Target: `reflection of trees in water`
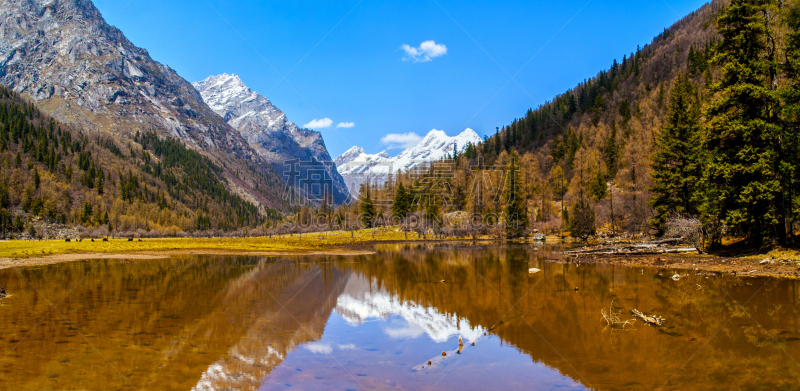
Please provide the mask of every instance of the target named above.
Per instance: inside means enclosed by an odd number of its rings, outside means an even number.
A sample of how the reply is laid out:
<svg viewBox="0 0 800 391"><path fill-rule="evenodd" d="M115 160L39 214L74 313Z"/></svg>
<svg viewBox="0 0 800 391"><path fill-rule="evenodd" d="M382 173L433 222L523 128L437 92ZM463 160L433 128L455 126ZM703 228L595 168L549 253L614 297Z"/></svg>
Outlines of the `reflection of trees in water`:
<svg viewBox="0 0 800 391"><path fill-rule="evenodd" d="M580 265L544 264L542 260L552 256L545 251L534 251L527 247L501 249L461 247L455 249L446 247L434 252L427 248L412 248L399 252L388 251L350 266L367 279L375 278L387 291L408 300L468 319L471 324L491 328L502 339L532 357L593 388L614 388L627 384L636 389L660 387L669 380L670 388L677 384L703 389L712 389L734 384L785 387L797 384L800 367L783 352L800 358L797 324L796 281L741 279L724 276L716 277L690 276L674 282L670 273L605 265ZM604 326L600 313L615 297L625 313L635 308L668 318L661 329L639 324L635 331L615 334L601 332ZM528 275L529 266L543 269L541 273ZM731 297L746 308L746 312L734 303ZM748 314L753 316L764 329L751 320Z"/></svg>
<svg viewBox="0 0 800 391"><path fill-rule="evenodd" d="M24 279L13 270L0 270L0 278L14 288L15 302L0 309L0 324L8 326L0 342L1 351L8 352L15 341L30 333L14 351L1 361L0 381L17 389L60 389L68 385L89 384L100 389L135 388L190 389L206 374L209 386L227 385L238 389L257 388L260 381L290 351L299 345L319 338L344 283L343 274L331 265L300 265L295 260L281 261L248 257L182 257L163 261L148 261L132 264L115 261L81 262L20 270ZM72 287L76 287L57 309L71 322L63 320L57 313L45 316L50 309L48 302L57 303ZM25 279L30 280L42 295L25 289ZM290 300L294 305L287 311L280 311Z"/></svg>
<svg viewBox="0 0 800 391"><path fill-rule="evenodd" d="M228 332L225 340L232 344L223 357L217 360L206 369L193 389L200 390L218 390L222 389L253 390L258 388L264 379L288 354L299 346L320 339L326 323L347 280L345 275L331 264L299 264L293 261L264 264L228 285L223 313L216 317L226 322L215 324L223 327L213 332ZM235 326L232 332L225 328Z"/></svg>
<svg viewBox="0 0 800 391"><path fill-rule="evenodd" d="M0 309L0 324L6 325L0 344L8 355L1 361L0 381L13 380L16 389L59 388L66 384L96 384L98 388L145 387L156 383L162 388L187 389L204 380L199 386L254 388L292 349L320 338L326 323L353 272L372 289L454 319L466 319L473 328L490 328L498 337L529 356L592 388L659 388L675 374L667 387L709 389L738 385L742 388L793 388L798 382L798 365L783 352L800 359L798 320L798 286L796 281L690 276L674 282L669 276L673 273L602 265L545 264L544 260L559 257L546 248L512 247L507 249L454 245L438 246L384 247L375 256L306 258L283 260L242 257L186 257L124 265L116 261L83 262L0 272L0 278L15 297ZM625 313L634 308L667 318L664 329L637 324L635 331L615 334L604 333L600 311L616 298ZM45 316L53 304L74 288L57 309L69 322L56 313ZM432 320L431 332L446 329L447 321ZM29 279L42 295L25 287ZM21 344L11 352L13 342L26 336ZM543 269L540 273L528 274L528 267Z"/></svg>

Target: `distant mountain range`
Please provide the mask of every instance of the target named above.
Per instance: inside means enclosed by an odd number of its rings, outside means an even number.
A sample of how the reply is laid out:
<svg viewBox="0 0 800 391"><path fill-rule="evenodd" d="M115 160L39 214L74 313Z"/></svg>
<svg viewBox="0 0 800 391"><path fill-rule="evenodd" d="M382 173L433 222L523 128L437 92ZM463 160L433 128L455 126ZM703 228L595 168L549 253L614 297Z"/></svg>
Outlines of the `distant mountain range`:
<svg viewBox="0 0 800 391"><path fill-rule="evenodd" d="M327 150L321 134L315 131L301 128L286 118L285 114L266 98L247 87L237 75L222 74L217 76L212 76L202 81L192 83L199 92L207 105L245 138L256 153L274 166L280 174L286 169L285 163L296 159L302 162L317 162L321 165L312 168L324 168L327 177L332 181L334 201L340 203L347 201L349 197L344 181L336 169ZM303 170L300 175L307 176L307 170Z"/></svg>
<svg viewBox="0 0 800 391"><path fill-rule="evenodd" d="M298 128L266 99L248 89L237 77L222 75L197 84L214 106L210 108L196 88L170 68L153 60L146 50L136 47L116 28L108 25L91 1L9 0L0 3L0 83L32 99L40 110L58 120L92 134L110 138L123 147L136 144L134 137L138 132L155 132L161 137L172 137L208 157L221 168L220 179L232 192L249 201L283 210L287 209L282 183L281 164L284 159L312 159L329 164L328 173L333 181L337 202L348 198L343 181L333 169L331 159L318 133Z"/></svg>
<svg viewBox="0 0 800 391"><path fill-rule="evenodd" d="M334 161L339 172L344 179L351 194L357 195L361 184L369 180L373 180L382 183L387 179L389 174L394 174L399 171L403 172L424 164L442 159L455 153L463 153L469 143L475 145L482 142L482 138L472 129L467 128L461 133L453 137L448 136L444 131L434 129L429 132L418 144L405 150L395 157L390 157L386 151L373 155L365 153L363 148L355 146L338 157Z"/></svg>

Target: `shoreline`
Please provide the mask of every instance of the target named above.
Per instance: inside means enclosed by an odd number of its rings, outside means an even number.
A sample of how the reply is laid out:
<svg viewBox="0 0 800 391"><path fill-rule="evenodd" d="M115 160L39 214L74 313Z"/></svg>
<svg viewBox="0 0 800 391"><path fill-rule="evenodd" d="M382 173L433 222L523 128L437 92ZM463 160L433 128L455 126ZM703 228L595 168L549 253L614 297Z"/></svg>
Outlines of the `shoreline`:
<svg viewBox="0 0 800 391"><path fill-rule="evenodd" d="M474 240L422 240L406 239L393 230L387 229L375 234L363 232L354 236L335 233L304 235L303 239L296 237L252 238L220 238L202 239L192 238L170 239L149 239L131 242L124 240L114 239L107 242L19 241L0 241L0 270L8 268L49 265L83 260L112 259L133 261L162 259L177 255L232 255L255 256L317 256L321 255L352 256L375 254L375 245L392 244L476 243ZM768 254L712 255L686 254L587 254L571 255L567 254L547 262L566 264L607 264L631 267L642 267L734 275L742 277L766 277L800 279L800 253L775 251Z"/></svg>
<svg viewBox="0 0 800 391"><path fill-rule="evenodd" d="M178 255L209 255L274 256L304 256L327 255L353 256L374 254L376 252L351 249L333 249L326 251L262 251L230 250L216 250L197 248L199 249L167 250L124 253L76 253L58 254L20 258L0 258L0 270L18 267L42 266L88 260L121 260L129 261L165 259Z"/></svg>
<svg viewBox="0 0 800 391"><path fill-rule="evenodd" d="M607 264L630 267L643 267L666 270L679 270L722 275L726 274L742 277L763 277L793 279L800 279L800 263L794 260L778 259L771 259L767 255L759 256L728 256L728 257L691 254L676 255L672 254L642 255L627 254L605 255L601 257L589 255L567 256L562 260L554 261L558 263L578 265L587 264ZM761 263L767 259L770 259L765 263Z"/></svg>

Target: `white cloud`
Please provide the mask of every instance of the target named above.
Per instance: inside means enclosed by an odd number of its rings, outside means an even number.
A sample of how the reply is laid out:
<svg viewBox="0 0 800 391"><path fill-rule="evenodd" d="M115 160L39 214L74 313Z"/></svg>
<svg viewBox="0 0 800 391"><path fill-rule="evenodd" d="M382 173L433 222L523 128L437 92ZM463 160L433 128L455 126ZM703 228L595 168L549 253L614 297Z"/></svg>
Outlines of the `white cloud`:
<svg viewBox="0 0 800 391"><path fill-rule="evenodd" d="M303 124L303 128L314 129L328 128L329 127L333 124L333 121L329 118L326 118L322 119L315 119L308 123L304 125Z"/></svg>
<svg viewBox="0 0 800 391"><path fill-rule="evenodd" d="M354 122L341 122L335 127L340 128L352 128L355 126Z"/></svg>
<svg viewBox="0 0 800 391"><path fill-rule="evenodd" d="M387 328L383 330L390 338L395 339L414 339L426 333L424 329L418 325L409 323L405 328L399 328L393 329Z"/></svg>
<svg viewBox="0 0 800 391"><path fill-rule="evenodd" d="M390 149L407 149L416 146L423 138L417 134L412 132L413 133L406 133L400 134L394 133L388 134L381 138L380 141L381 143L389 145L387 148Z"/></svg>
<svg viewBox="0 0 800 391"><path fill-rule="evenodd" d="M331 354L333 350L331 346L327 344L313 342L304 346L305 348L313 353L318 354Z"/></svg>
<svg viewBox="0 0 800 391"><path fill-rule="evenodd" d="M447 47L443 44L438 44L432 40L428 40L421 43L419 47L412 47L404 43L401 47L404 51L406 55L403 60L405 61L422 62L427 62L433 59L447 54Z"/></svg>

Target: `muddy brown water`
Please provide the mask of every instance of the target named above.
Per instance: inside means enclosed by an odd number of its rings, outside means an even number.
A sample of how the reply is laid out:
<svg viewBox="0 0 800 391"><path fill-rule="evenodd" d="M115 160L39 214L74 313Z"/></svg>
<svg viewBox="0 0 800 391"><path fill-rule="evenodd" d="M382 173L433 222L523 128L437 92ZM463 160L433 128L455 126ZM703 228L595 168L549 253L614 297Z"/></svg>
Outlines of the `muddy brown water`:
<svg viewBox="0 0 800 391"><path fill-rule="evenodd" d="M284 257L213 256L177 256L162 260L91 260L53 265L0 270L0 283L11 296L0 301L0 389L19 390L68 389L247 389L573 389L628 390L800 389L800 333L798 281L701 275L688 271L664 271L608 265L564 265L547 262L560 257L554 247L473 247L462 245L379 245L376 255ZM633 308L667 319L659 329L636 321L632 327L607 327L600 310L617 312L622 320L631 319ZM686 275L676 281L670 278L674 273Z"/></svg>

